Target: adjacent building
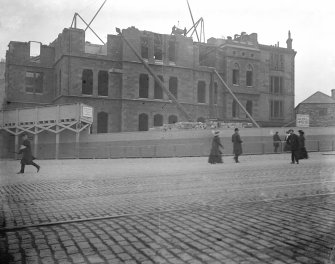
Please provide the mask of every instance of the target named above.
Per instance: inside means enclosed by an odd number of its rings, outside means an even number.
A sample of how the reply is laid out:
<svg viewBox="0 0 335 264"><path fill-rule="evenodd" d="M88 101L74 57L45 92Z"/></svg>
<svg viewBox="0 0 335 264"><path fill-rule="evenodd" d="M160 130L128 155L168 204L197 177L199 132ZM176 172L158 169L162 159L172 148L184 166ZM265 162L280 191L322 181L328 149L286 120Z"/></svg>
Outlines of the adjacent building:
<svg viewBox="0 0 335 264"><path fill-rule="evenodd" d="M297 105L296 110L296 114L309 115L309 126L314 127L320 127L335 126L335 88L331 92L331 96L325 94L319 91L315 93Z"/></svg>
<svg viewBox="0 0 335 264"><path fill-rule="evenodd" d="M2 109L5 101L5 62L4 60L0 60L0 109Z"/></svg>
<svg viewBox="0 0 335 264"><path fill-rule="evenodd" d="M94 121L91 133L103 133L127 131L145 131L152 127L186 120L161 87L147 71L141 62L120 35L107 35L107 44L97 45L85 41L85 31L77 28L65 28L51 44L45 45L35 42L22 42L10 41L6 55L6 108L21 108L27 106L74 103L83 103L94 107ZM258 44L257 33L247 34L243 32L227 39L210 39L205 43L199 43L181 34L159 34L131 27L122 31L124 38L128 40L138 53L147 63L182 106L193 120L203 122L209 119L214 119L230 122L251 122L217 76L213 72L214 67L246 109L261 126L280 126L294 120L294 64L296 52L292 47L292 39L289 32L286 47Z"/></svg>

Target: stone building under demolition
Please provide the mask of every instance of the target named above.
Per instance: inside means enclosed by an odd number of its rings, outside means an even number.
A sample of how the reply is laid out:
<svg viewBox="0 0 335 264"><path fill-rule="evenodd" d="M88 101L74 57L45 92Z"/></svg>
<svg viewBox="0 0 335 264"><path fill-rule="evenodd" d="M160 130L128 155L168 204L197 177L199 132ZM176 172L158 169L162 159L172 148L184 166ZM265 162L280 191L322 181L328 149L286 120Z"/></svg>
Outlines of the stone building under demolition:
<svg viewBox="0 0 335 264"><path fill-rule="evenodd" d="M51 44L47 45L38 44L38 52L32 57L31 50L33 42L22 42L10 41L6 56L6 109L56 104L81 103L94 107L92 133L103 133L127 131L145 131L152 127L186 120L175 105L146 69L120 35L108 35L106 45L98 45L85 42L85 31L77 28L65 28ZM296 53L292 48L292 40L289 32L286 48L259 44L255 32L249 35L245 33L224 39L211 38L205 43L195 42L189 37L179 34L160 34L144 31L132 27L122 31L123 38L127 39L183 107L194 121L204 121L214 119L230 122L250 122L246 114L213 72L214 67L249 113L262 126L280 126L288 123L294 119L294 61Z"/></svg>

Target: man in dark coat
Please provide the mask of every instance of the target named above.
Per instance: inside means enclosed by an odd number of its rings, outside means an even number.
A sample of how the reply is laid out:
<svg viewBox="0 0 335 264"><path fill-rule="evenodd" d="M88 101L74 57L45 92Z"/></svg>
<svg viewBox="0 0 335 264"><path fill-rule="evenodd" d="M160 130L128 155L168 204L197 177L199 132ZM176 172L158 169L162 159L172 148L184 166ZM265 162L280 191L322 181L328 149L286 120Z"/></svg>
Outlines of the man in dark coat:
<svg viewBox="0 0 335 264"><path fill-rule="evenodd" d="M24 173L25 165L32 165L37 168L37 172L39 172L40 168L40 166L32 161L36 158L34 157L33 156L31 150L31 145L26 134L25 133L22 137L23 141L19 151L19 152L17 153L22 154L21 163L21 168L18 174L22 174Z"/></svg>
<svg viewBox="0 0 335 264"><path fill-rule="evenodd" d="M299 140L298 136L294 133L293 129L290 129L289 132L290 134L287 139L287 144L290 146L291 150L291 164L295 164L295 161L298 165L299 163Z"/></svg>
<svg viewBox="0 0 335 264"><path fill-rule="evenodd" d="M213 164L219 163L223 163L221 154L222 154L220 147L223 149L223 145L221 143L219 136L219 131L216 131L214 134L213 141L212 139L212 144L209 157L208 159L208 163Z"/></svg>
<svg viewBox="0 0 335 264"><path fill-rule="evenodd" d="M280 135L279 137L278 132L275 132L274 136L273 134L273 138L274 152L276 153L278 152L278 148L281 142Z"/></svg>
<svg viewBox="0 0 335 264"><path fill-rule="evenodd" d="M236 163L239 163L238 158L242 153L242 142L243 142L240 137L239 133L239 129L237 128L235 128L234 133L232 136L233 148L234 159Z"/></svg>

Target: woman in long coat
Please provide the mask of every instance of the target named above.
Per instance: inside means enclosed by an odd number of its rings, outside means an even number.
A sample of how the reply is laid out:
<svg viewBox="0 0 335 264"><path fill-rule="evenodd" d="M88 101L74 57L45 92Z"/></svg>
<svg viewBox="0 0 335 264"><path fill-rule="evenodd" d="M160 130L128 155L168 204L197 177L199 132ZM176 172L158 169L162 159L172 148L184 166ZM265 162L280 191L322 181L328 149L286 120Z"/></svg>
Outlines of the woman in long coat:
<svg viewBox="0 0 335 264"><path fill-rule="evenodd" d="M307 151L305 147L305 142L304 131L300 130L298 131L299 133L299 138L298 136L299 144L299 159L308 159L308 155Z"/></svg>
<svg viewBox="0 0 335 264"><path fill-rule="evenodd" d="M219 163L223 163L221 154L222 154L220 147L223 149L223 145L221 143L219 136L219 131L216 131L212 140L212 143L210 153L208 160L208 163L213 164Z"/></svg>
<svg viewBox="0 0 335 264"><path fill-rule="evenodd" d="M243 142L240 137L239 133L239 129L237 128L235 128L234 132L236 132L232 135L233 149L234 159L236 163L239 163L238 158L242 153L242 142Z"/></svg>

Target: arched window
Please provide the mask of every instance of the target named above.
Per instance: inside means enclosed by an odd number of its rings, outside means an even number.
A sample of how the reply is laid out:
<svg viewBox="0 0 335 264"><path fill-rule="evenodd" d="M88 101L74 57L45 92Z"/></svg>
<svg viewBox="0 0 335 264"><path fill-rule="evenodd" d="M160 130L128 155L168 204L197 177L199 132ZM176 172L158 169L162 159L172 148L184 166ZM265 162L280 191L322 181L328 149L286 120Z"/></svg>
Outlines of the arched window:
<svg viewBox="0 0 335 264"><path fill-rule="evenodd" d="M178 81L177 77L170 77L169 82L169 90L176 99L178 98Z"/></svg>
<svg viewBox="0 0 335 264"><path fill-rule="evenodd" d="M236 101L237 100L233 100L232 107L232 117L238 117L238 113L239 115L238 110L238 105Z"/></svg>
<svg viewBox="0 0 335 264"><path fill-rule="evenodd" d="M253 69L251 65L248 65L246 73L246 86L253 86Z"/></svg>
<svg viewBox="0 0 335 264"><path fill-rule="evenodd" d="M108 96L108 72L106 71L99 71L98 76L98 95L103 96Z"/></svg>
<svg viewBox="0 0 335 264"><path fill-rule="evenodd" d="M154 99L163 99L163 91L161 87L158 83L158 82L155 81L154 90ZM163 82L164 82L163 77L164 76L158 76L159 79Z"/></svg>
<svg viewBox="0 0 335 264"><path fill-rule="evenodd" d="M168 122L169 124L173 124L178 122L178 120L177 116L173 115L170 115L168 118Z"/></svg>
<svg viewBox="0 0 335 264"><path fill-rule="evenodd" d="M148 115L144 113L143 113L139 115L139 131L148 131Z"/></svg>
<svg viewBox="0 0 335 264"><path fill-rule="evenodd" d="M107 133L108 131L108 113L104 112L99 112L97 116L97 133Z"/></svg>
<svg viewBox="0 0 335 264"><path fill-rule="evenodd" d="M246 109L248 113L252 116L253 112L252 114L253 109L251 108L253 108L253 104L251 100L248 100L246 104Z"/></svg>
<svg viewBox="0 0 335 264"><path fill-rule="evenodd" d="M206 83L203 81L199 81L198 84L197 95L198 103L205 103L206 101Z"/></svg>
<svg viewBox="0 0 335 264"><path fill-rule="evenodd" d="M200 122L205 123L205 118L201 117L199 117L198 119L197 117L197 122Z"/></svg>
<svg viewBox="0 0 335 264"><path fill-rule="evenodd" d="M233 75L232 77L232 81L234 85L239 85L239 65L236 63L235 63L233 68L232 75Z"/></svg>
<svg viewBox="0 0 335 264"><path fill-rule="evenodd" d="M82 73L82 94L91 95L92 95L93 91L93 71L89 69L84 69Z"/></svg>
<svg viewBox="0 0 335 264"><path fill-rule="evenodd" d="M61 95L62 85L62 73L60 69L59 71L59 76L58 91L58 95Z"/></svg>
<svg viewBox="0 0 335 264"><path fill-rule="evenodd" d="M213 98L214 96L213 101L213 103L216 105L218 101L218 83L216 82L214 82L214 91Z"/></svg>
<svg viewBox="0 0 335 264"><path fill-rule="evenodd" d="M139 97L142 98L148 98L149 88L149 76L146 74L140 74L139 81Z"/></svg>
<svg viewBox="0 0 335 264"><path fill-rule="evenodd" d="M162 126L163 124L163 116L159 114L155 114L157 115L154 115L154 126Z"/></svg>

